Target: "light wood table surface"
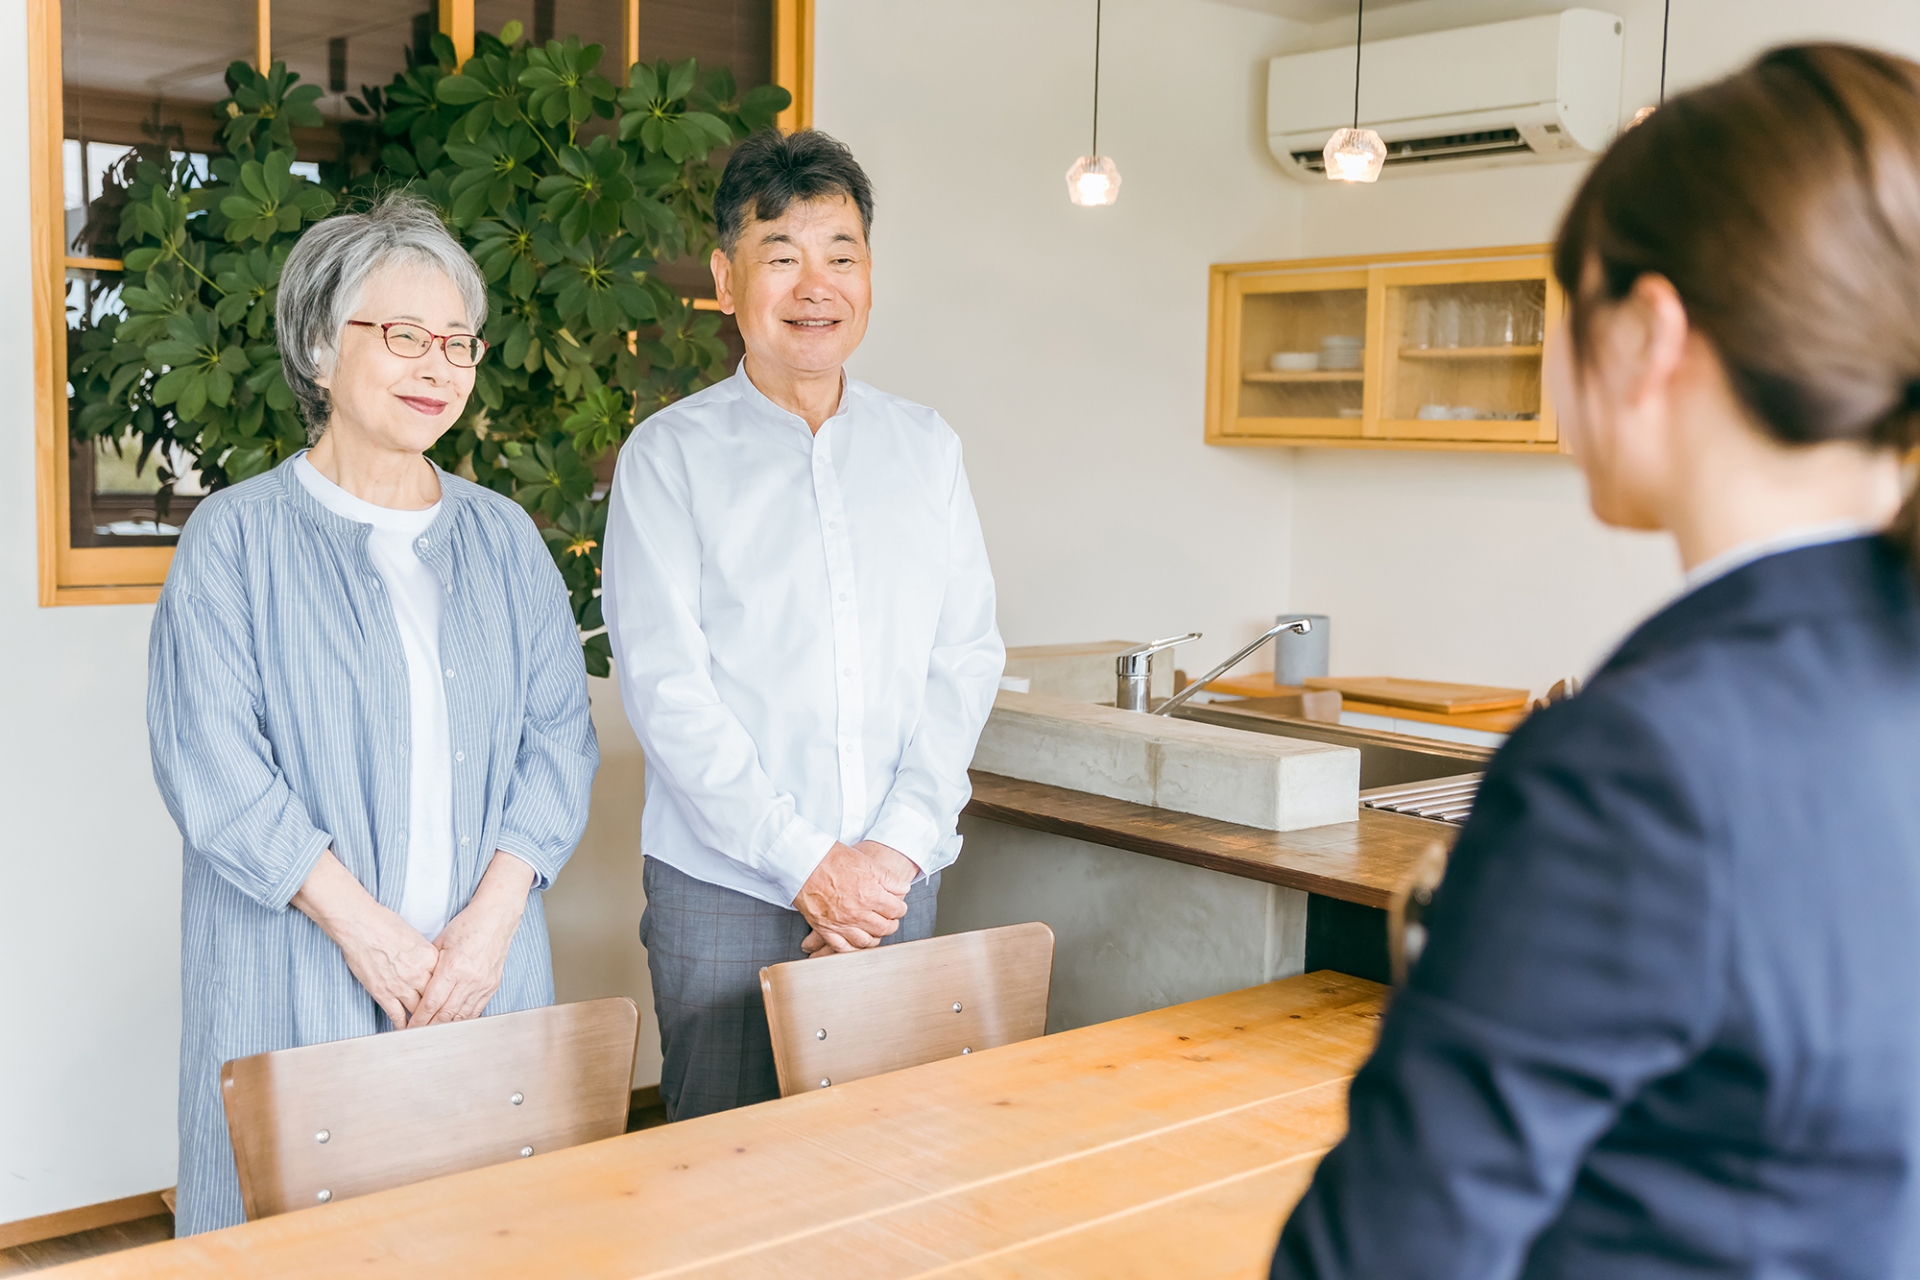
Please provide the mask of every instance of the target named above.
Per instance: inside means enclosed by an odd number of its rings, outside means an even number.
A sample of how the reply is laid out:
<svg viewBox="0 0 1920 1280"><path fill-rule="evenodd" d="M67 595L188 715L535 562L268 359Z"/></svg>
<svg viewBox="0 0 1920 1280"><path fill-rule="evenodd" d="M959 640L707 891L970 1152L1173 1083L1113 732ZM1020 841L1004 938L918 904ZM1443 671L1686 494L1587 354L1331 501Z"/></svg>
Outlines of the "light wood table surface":
<svg viewBox="0 0 1920 1280"><path fill-rule="evenodd" d="M353 1277L488 1276L801 1278L1130 1276L1263 1277L1281 1221L1344 1126L1347 1081L1373 1046L1385 988L1325 971L746 1108L79 1263L56 1272L63 1277Z"/></svg>

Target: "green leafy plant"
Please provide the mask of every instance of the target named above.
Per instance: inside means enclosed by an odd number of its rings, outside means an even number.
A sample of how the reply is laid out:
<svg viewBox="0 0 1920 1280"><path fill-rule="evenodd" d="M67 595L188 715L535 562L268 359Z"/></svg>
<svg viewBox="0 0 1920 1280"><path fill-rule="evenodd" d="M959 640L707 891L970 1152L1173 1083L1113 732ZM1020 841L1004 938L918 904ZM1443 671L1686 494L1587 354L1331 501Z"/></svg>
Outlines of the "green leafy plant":
<svg viewBox="0 0 1920 1280"><path fill-rule="evenodd" d="M790 96L772 85L740 93L725 68L702 71L694 61L631 67L621 89L601 69L603 49L571 38L532 45L512 22L497 36L481 35L463 66L445 36L433 39L433 58L349 99L357 117L341 127L341 152L313 181L297 172L293 128L319 126L318 92L277 63L264 73L241 62L228 68L221 155L203 167L156 144L134 150L112 177L118 224L101 231L124 252L123 315L70 316L73 438L136 439L142 458L178 449L214 488L260 473L295 453L305 440L275 349L273 306L280 269L299 234L339 206L360 207L395 189L430 199L481 267L489 288L488 357L479 367L468 411L432 452L439 464L514 498L535 516L566 581L583 634L601 631L598 575L607 508L598 469L644 416L726 375L718 314L697 310L655 274L661 263L704 258L713 246L717 151L771 123ZM604 633L584 639L588 669L603 676L611 665Z"/></svg>

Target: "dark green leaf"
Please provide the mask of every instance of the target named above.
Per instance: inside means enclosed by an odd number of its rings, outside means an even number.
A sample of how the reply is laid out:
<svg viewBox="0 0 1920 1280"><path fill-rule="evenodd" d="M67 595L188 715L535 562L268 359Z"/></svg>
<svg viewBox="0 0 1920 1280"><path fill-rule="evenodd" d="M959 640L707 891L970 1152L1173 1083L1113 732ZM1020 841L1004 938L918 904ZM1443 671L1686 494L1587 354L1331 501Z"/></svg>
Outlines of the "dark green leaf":
<svg viewBox="0 0 1920 1280"><path fill-rule="evenodd" d="M491 96L491 90L476 79L463 75L442 76L434 87L435 96L439 101L452 105L469 105L483 101Z"/></svg>

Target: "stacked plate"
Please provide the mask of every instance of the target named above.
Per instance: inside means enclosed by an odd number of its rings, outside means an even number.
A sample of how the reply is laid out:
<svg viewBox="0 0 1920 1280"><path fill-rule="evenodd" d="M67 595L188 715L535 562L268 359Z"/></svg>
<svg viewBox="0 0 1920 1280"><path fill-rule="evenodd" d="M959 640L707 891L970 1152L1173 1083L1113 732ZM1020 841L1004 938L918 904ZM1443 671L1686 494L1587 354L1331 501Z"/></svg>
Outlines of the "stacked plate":
<svg viewBox="0 0 1920 1280"><path fill-rule="evenodd" d="M1319 367L1330 370L1353 370L1363 367L1364 351L1364 337L1356 335L1328 335L1321 340Z"/></svg>

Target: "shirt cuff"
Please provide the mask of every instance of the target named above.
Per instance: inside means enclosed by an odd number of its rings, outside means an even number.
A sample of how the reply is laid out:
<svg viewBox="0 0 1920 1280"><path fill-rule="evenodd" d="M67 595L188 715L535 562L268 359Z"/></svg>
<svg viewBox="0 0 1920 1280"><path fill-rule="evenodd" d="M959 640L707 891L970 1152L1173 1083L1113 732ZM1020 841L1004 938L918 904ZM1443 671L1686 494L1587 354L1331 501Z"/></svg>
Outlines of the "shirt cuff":
<svg viewBox="0 0 1920 1280"><path fill-rule="evenodd" d="M311 874L320 857L332 847L333 839L328 833L315 830L300 852L288 865L280 880L273 886L263 904L272 910L283 911L289 909L292 898L298 894Z"/></svg>
<svg viewBox="0 0 1920 1280"><path fill-rule="evenodd" d="M820 830L804 818L795 816L768 852L761 872L771 879L790 904L795 900L808 879L836 842L834 837Z"/></svg>
<svg viewBox="0 0 1920 1280"><path fill-rule="evenodd" d="M920 871L922 877L937 869L929 866L941 842L941 833L930 820L903 802L889 800L864 838L894 849L910 859Z"/></svg>
<svg viewBox="0 0 1920 1280"><path fill-rule="evenodd" d="M511 832L501 831L494 840L494 848L498 851L507 853L526 863L536 873L532 891L544 892L551 888L559 868L553 864L553 860L532 840L523 838Z"/></svg>

